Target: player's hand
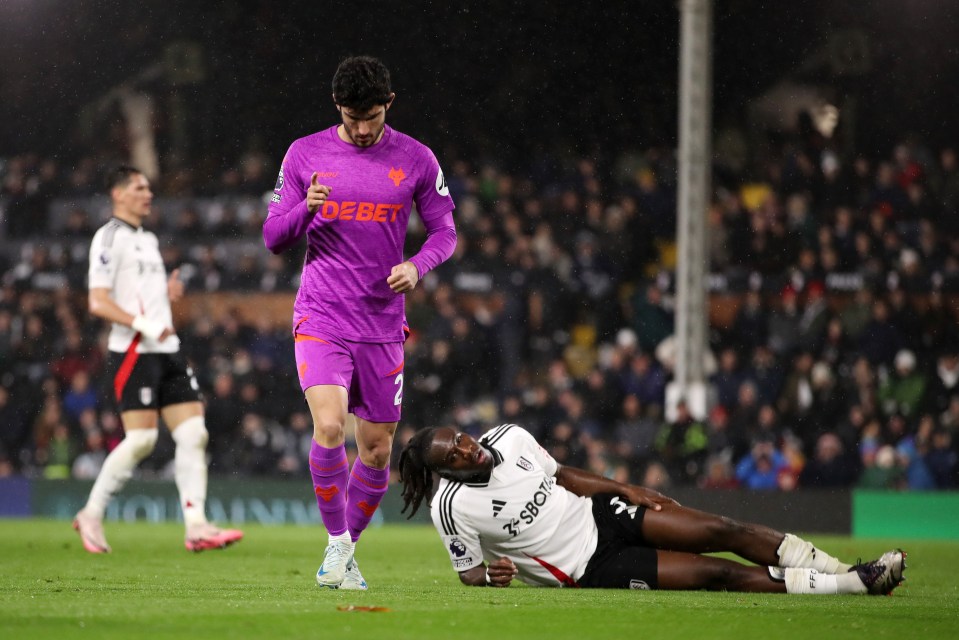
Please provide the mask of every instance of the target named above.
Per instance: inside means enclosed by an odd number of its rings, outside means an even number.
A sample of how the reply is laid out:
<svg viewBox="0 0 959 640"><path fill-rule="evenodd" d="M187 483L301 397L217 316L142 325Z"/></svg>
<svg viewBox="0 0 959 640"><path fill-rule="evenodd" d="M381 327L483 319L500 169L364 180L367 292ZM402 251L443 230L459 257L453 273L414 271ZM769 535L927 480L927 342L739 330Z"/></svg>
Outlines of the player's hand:
<svg viewBox="0 0 959 640"><path fill-rule="evenodd" d="M180 269L174 269L168 279L168 297L171 302L175 302L179 300L183 297L185 288L183 281L179 279Z"/></svg>
<svg viewBox="0 0 959 640"><path fill-rule="evenodd" d="M517 575L518 571L511 559L507 558L500 558L488 564L486 574L488 578L488 586L504 588L509 586L513 578Z"/></svg>
<svg viewBox="0 0 959 640"><path fill-rule="evenodd" d="M164 340L175 333L171 327L164 327L162 323L158 321L150 319L142 315L138 315L133 318L131 327L145 338L162 342Z"/></svg>
<svg viewBox="0 0 959 640"><path fill-rule="evenodd" d="M318 175L315 171L311 177L311 181L307 193L306 200L309 212L314 215L316 214L326 201L332 188L318 183Z"/></svg>
<svg viewBox="0 0 959 640"><path fill-rule="evenodd" d="M387 283L395 293L404 293L410 291L415 288L419 280L419 275L416 266L412 263L407 261L392 267L390 276L387 279Z"/></svg>
<svg viewBox="0 0 959 640"><path fill-rule="evenodd" d="M655 490L640 486L630 484L624 493L626 498L633 504L646 507L655 511L660 511L663 505L674 505L679 506L679 503L675 500L666 496Z"/></svg>

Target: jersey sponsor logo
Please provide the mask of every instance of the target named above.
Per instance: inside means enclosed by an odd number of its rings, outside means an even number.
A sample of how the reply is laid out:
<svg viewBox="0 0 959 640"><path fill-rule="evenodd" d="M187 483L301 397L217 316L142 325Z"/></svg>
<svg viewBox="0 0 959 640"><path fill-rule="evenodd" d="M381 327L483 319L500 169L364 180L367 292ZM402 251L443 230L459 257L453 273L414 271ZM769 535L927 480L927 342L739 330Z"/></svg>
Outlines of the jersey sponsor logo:
<svg viewBox="0 0 959 640"><path fill-rule="evenodd" d="M492 499L493 518L497 517L507 503L505 501L496 499Z"/></svg>
<svg viewBox="0 0 959 640"><path fill-rule="evenodd" d="M327 200L320 211L321 218L328 220L338 219L343 221L372 222L378 223L395 222L397 215L404 205L382 203L346 201L342 202Z"/></svg>
<svg viewBox="0 0 959 640"><path fill-rule="evenodd" d="M462 541L457 538L450 539L449 548L450 552L453 556L458 557L462 557L465 555L467 550L465 545Z"/></svg>
<svg viewBox="0 0 959 640"><path fill-rule="evenodd" d="M438 194L445 197L449 195L449 190L444 174L440 168L436 178L435 187Z"/></svg>
<svg viewBox="0 0 959 640"><path fill-rule="evenodd" d="M646 581L638 579L631 579L629 583L629 589L640 590L650 590L650 587Z"/></svg>
<svg viewBox="0 0 959 640"><path fill-rule="evenodd" d="M284 175L282 167L279 171L278 177L274 189L275 193L281 191L284 185Z"/></svg>
<svg viewBox="0 0 959 640"><path fill-rule="evenodd" d="M318 178L335 178L339 176L339 172L333 171L326 171L324 172L316 172Z"/></svg>
<svg viewBox="0 0 959 640"><path fill-rule="evenodd" d="M532 463L525 458L520 456L516 464L518 467L526 471L532 471L533 467Z"/></svg>
<svg viewBox="0 0 959 640"><path fill-rule="evenodd" d="M402 168L397 169L392 167L387 177L394 182L395 187L399 187L401 182L408 176L405 173Z"/></svg>
<svg viewBox="0 0 959 640"><path fill-rule="evenodd" d="M503 525L502 529L508 533L511 537L515 537L523 530L522 524L528 526L533 524L551 495L555 480L545 475L543 480L537 488L533 495L523 506L518 516Z"/></svg>

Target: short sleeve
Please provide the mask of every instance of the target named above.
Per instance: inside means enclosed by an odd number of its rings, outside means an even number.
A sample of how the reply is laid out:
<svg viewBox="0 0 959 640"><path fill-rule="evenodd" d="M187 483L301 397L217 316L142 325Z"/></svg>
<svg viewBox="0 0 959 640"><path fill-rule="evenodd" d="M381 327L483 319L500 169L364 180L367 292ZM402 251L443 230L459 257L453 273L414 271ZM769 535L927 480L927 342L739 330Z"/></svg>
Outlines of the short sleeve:
<svg viewBox="0 0 959 640"><path fill-rule="evenodd" d="M478 534L460 517L449 514L446 518L441 517L438 510L432 509L431 516L434 524L446 549L454 569L458 572L466 571L482 564L483 556Z"/></svg>
<svg viewBox="0 0 959 640"><path fill-rule="evenodd" d="M555 476L558 469L558 463L531 435L527 433L531 441L531 446L534 457L544 470L547 475L551 477Z"/></svg>
<svg viewBox="0 0 959 640"><path fill-rule="evenodd" d="M113 289L115 282L120 260L120 243L114 242L106 242L105 238L113 238L115 230L107 226L97 231L91 243L89 258L88 285L90 289L98 288Z"/></svg>

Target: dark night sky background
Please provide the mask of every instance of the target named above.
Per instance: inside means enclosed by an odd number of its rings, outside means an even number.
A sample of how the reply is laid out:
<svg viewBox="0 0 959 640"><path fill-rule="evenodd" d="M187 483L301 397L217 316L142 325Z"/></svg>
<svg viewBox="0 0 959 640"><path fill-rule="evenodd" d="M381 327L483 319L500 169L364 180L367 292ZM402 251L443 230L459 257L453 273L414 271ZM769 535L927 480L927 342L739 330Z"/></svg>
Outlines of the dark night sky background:
<svg viewBox="0 0 959 640"><path fill-rule="evenodd" d="M362 52L381 57L391 69L398 98L389 122L443 152L469 152L516 161L540 146L611 152L659 143L675 144L679 23L677 3L664 0L612 0L591 3L486 1L447 3L413 0L385 3L142 0L137 2L92 2L84 0L2 0L0 8L0 156L35 151L68 160L86 153L77 133L77 114L115 85L148 67L173 40L192 40L203 45L206 73L203 84L176 89L190 109L189 127L192 151L229 163L246 149L257 148L275 158L291 140L336 122L330 98L330 79L341 57ZM867 153L885 154L904 132L914 132L933 145L957 140L959 103L959 7L948 0L877 0L873 2L718 0L715 7L714 122L747 124L744 105L785 75L794 75L837 29L860 28L869 38L870 72L836 79L819 67L800 78L839 87L841 97L855 96L859 106L856 146ZM162 83L151 84L162 104L172 91Z"/></svg>

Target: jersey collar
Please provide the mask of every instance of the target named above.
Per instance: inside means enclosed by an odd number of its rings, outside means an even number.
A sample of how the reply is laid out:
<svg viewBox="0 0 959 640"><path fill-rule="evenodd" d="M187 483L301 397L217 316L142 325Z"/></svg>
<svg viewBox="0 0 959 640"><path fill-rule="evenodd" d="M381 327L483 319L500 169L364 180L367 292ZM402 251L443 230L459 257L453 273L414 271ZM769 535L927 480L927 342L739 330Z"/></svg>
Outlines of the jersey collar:
<svg viewBox="0 0 959 640"><path fill-rule="evenodd" d="M111 216L111 219L120 223L130 228L131 230L136 231L140 230L143 227L139 226L135 226L127 221L120 218L116 216Z"/></svg>

